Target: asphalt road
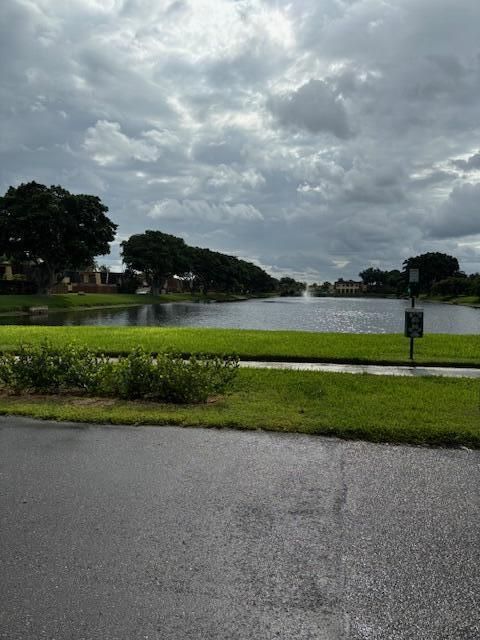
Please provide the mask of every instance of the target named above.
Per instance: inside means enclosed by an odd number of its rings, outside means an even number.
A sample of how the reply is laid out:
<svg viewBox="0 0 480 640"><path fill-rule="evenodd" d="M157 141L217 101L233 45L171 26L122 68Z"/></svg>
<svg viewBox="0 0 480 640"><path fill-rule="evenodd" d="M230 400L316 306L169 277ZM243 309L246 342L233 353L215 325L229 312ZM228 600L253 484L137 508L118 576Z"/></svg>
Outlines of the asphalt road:
<svg viewBox="0 0 480 640"><path fill-rule="evenodd" d="M477 640L480 636L480 451L434 449L379 445L304 436L162 427L158 428L61 426L24 419L0 418L0 638L15 640L276 639L353 639Z"/></svg>

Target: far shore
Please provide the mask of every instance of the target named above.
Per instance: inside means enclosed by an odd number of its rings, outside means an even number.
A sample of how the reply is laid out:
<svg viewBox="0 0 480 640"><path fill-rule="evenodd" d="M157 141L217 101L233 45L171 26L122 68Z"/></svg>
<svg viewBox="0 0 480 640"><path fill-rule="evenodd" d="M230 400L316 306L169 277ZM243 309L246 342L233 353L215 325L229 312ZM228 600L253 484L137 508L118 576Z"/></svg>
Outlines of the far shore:
<svg viewBox="0 0 480 640"><path fill-rule="evenodd" d="M155 296L148 294L77 294L29 295L0 295L0 317L22 317L38 315L29 311L28 307L48 307L48 314L107 309L116 309L156 304L162 304L184 302L239 302L251 299L271 297L279 294L271 293L248 295L217 293L212 293L205 295L185 293L172 293ZM467 306L473 308L480 308L480 298L475 296L448 297L444 296L419 296L419 302ZM408 300L407 296L395 296L391 294L361 294L351 298L368 298L403 299ZM330 297L346 298L350 296L311 296L315 297Z"/></svg>
<svg viewBox="0 0 480 640"><path fill-rule="evenodd" d="M473 296L461 296L459 297L432 297L420 298L421 301L429 302L434 303L440 303L453 305L468 306L474 308L480 308L480 298Z"/></svg>
<svg viewBox="0 0 480 640"><path fill-rule="evenodd" d="M147 303L123 303L115 305L82 306L54 308L48 308L48 314L57 313L79 312L84 311L108 309L114 309L141 306L145 304L154 304L149 302ZM0 312L0 317L20 317L41 315L43 314L34 313L27 311L19 311ZM163 304L167 304L164 301Z"/></svg>
<svg viewBox="0 0 480 640"><path fill-rule="evenodd" d="M133 307L156 304L162 304L184 302L231 302L242 301L259 297L267 297L272 294L254 295L243 295L216 293L207 294L173 293L156 296L148 294L99 294L79 294L28 295L0 295L0 317L22 317L36 315L42 315L29 311L30 307L48 307L48 314L63 312L70 312Z"/></svg>

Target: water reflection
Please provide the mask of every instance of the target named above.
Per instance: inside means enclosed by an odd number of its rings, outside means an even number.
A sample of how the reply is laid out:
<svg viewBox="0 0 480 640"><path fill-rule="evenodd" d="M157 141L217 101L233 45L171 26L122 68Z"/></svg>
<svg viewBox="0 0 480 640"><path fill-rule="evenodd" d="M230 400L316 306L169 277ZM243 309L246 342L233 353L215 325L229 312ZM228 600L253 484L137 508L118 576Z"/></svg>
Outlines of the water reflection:
<svg viewBox="0 0 480 640"><path fill-rule="evenodd" d="M52 325L141 326L174 326L242 328L247 329L296 330L320 332L373 333L403 333L404 310L409 304L407 300L356 298L277 298L245 301L232 303L204 304L184 302L113 309L55 313L45 316L12 318L0 318L0 324ZM425 333L449 333L480 334L480 309L432 303L423 304L425 311Z"/></svg>

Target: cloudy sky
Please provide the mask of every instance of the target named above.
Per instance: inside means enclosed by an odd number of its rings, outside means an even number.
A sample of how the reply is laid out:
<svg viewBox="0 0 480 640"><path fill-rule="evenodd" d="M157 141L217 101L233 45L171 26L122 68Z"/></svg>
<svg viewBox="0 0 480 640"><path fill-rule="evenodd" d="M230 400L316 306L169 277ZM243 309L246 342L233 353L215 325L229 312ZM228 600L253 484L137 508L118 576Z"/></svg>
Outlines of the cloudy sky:
<svg viewBox="0 0 480 640"><path fill-rule="evenodd" d="M29 180L61 185L74 192L99 195L120 227L117 242L105 263L119 267L118 241L149 228L182 236L187 243L229 253L253 261L277 276L288 274L309 282L356 276L364 267L398 268L406 257L431 250L454 254L468 273L480 270L480 1L472 0L0 0L0 191Z"/></svg>

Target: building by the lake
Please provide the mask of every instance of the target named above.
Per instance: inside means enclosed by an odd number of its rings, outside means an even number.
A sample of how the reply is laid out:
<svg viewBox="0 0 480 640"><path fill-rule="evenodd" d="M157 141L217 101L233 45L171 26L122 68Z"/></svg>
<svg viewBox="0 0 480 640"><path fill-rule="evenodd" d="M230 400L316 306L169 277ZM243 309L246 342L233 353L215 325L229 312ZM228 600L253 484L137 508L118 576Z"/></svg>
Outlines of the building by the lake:
<svg viewBox="0 0 480 640"><path fill-rule="evenodd" d="M361 281L346 280L340 279L334 283L333 288L334 293L338 295L358 295L367 292L367 285Z"/></svg>

